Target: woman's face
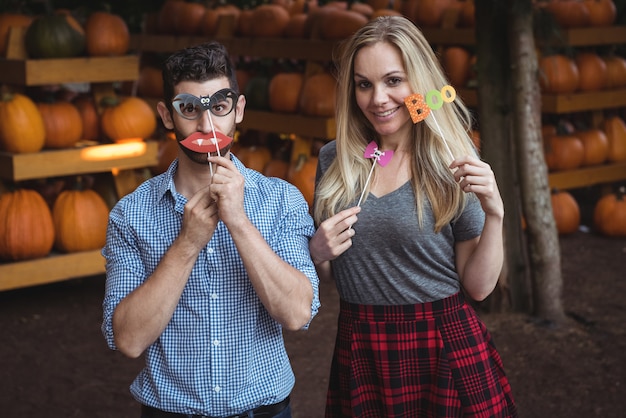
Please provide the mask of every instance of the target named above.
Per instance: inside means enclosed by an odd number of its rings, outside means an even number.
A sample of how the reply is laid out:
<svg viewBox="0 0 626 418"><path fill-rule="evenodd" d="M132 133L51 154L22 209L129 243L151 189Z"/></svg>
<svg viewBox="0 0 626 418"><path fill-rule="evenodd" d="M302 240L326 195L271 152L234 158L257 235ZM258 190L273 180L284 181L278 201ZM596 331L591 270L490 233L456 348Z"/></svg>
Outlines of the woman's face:
<svg viewBox="0 0 626 418"><path fill-rule="evenodd" d="M412 123L409 112L404 103L404 99L412 94L400 53L396 47L386 42L380 42L361 48L355 56L354 65L355 98L358 106L379 135L383 138L398 134L407 135Z"/></svg>
<svg viewBox="0 0 626 418"><path fill-rule="evenodd" d="M173 129L176 135L177 140L180 142L194 133L211 134L213 129L231 138L235 135L236 124L242 120L245 103L245 98L240 95L235 104L235 108L229 113L223 116L218 116L211 114L209 110L203 110L200 116L196 119L189 119L182 117L177 111L168 112L170 117L169 126L164 119L164 123L168 129ZM215 79L209 80L202 82L188 81L184 81L176 85L174 93L176 98L179 94L190 94L198 98L205 97L210 97L220 90L230 88L228 78L222 77ZM189 149L181 144L182 149L190 159L201 164L206 164L207 152L196 152ZM220 151L222 156L230 150L230 144Z"/></svg>

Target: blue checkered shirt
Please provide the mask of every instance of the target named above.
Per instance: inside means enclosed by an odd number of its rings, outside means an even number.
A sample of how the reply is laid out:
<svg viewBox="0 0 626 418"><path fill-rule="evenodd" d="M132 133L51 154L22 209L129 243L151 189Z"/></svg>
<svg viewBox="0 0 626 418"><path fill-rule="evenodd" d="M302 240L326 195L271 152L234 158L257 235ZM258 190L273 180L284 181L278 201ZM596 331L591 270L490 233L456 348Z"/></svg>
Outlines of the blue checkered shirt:
<svg viewBox="0 0 626 418"><path fill-rule="evenodd" d="M212 239L200 253L172 318L159 339L145 351L146 365L131 385L131 393L140 403L173 412L217 416L228 416L263 405L280 402L291 392L295 379L284 345L281 325L271 318L254 291L233 241L225 225L220 221ZM112 316L119 302L149 277L180 232L186 199L175 190L173 176L178 164L175 160L166 173L147 180L132 193L121 199L111 211L106 244L102 252L106 260L107 279L103 307L102 331L110 348L116 349L112 326ZM308 242L315 229L305 200L294 186L282 180L265 177L255 171L246 168L233 155L232 160L245 179L244 204L247 215L274 251L284 260L304 273L310 280L314 293L311 319L319 309L318 277L308 251Z"/></svg>

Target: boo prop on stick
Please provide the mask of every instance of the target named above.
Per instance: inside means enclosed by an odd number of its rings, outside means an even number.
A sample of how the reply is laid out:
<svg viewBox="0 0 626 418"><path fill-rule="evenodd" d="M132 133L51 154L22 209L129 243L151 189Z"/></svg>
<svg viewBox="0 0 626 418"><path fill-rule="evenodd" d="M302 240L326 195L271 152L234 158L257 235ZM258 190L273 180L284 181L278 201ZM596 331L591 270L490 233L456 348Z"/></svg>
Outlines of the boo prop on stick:
<svg viewBox="0 0 626 418"><path fill-rule="evenodd" d="M444 103L451 103L456 97L456 91L452 86L446 85L440 91L432 90L427 93L425 98L420 93L415 93L405 98L404 102L409 111L411 117L414 124L416 124L431 115L447 150L452 160L454 160L454 156L452 153L434 114L433 110L440 109Z"/></svg>

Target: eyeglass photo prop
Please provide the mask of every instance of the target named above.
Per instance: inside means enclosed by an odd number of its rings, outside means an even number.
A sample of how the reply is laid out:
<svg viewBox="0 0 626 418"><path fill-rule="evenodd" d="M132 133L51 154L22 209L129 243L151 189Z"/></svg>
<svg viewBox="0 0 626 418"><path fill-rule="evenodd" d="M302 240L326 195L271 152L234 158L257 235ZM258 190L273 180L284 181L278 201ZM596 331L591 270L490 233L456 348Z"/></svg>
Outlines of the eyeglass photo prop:
<svg viewBox="0 0 626 418"><path fill-rule="evenodd" d="M234 139L216 130L211 116L223 117L231 113L234 108L238 98L237 94L233 89L226 88L218 91L211 96L202 96L198 97L194 95L186 93L178 94L174 99L172 104L177 113L182 117L189 120L194 120L199 119L207 109L211 128L211 133L195 132L180 142L181 144L192 151L200 153L207 153L207 157L212 153L217 153L217 156L221 156L221 149L226 149ZM212 165L209 164L212 177L213 173Z"/></svg>
<svg viewBox="0 0 626 418"><path fill-rule="evenodd" d="M446 85L440 91L432 90L427 93L425 98L420 93L415 93L405 98L404 102L415 125L430 115L431 115L447 150L452 160L455 160L451 150L436 119L433 111L441 108L444 103L451 103L456 97L456 90L450 85ZM372 159L373 163L358 201L357 206L360 206L366 190L371 179L374 169L377 164L384 167L391 159L393 155L393 150L381 151L375 141L371 141L367 146L364 153L364 158L368 159Z"/></svg>

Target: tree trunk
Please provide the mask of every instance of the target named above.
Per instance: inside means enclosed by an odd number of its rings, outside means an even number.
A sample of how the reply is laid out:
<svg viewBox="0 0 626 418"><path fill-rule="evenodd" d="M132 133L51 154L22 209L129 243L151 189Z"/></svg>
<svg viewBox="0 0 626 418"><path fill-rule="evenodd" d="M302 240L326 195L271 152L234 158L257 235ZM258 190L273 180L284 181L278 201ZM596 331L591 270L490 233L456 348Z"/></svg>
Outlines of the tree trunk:
<svg viewBox="0 0 626 418"><path fill-rule="evenodd" d="M513 122L511 90L509 46L507 40L507 2L496 0L475 0L476 18L476 42L478 89L478 111L482 158L490 164L496 176L506 211L504 222L505 265L496 289L486 302L488 308L497 311L512 310L530 312L530 288L528 264L526 258L524 235L521 224L521 202L515 152L513 138Z"/></svg>
<svg viewBox="0 0 626 418"><path fill-rule="evenodd" d="M538 67L533 31L533 13L531 0L512 0L508 14L509 28L509 48L512 65L511 71L514 115L513 122L515 143L517 150L517 160L521 183L522 206L527 226L528 248L531 265L531 277L533 285L533 311L539 317L554 323L562 323L565 318L562 302L562 282L559 239L553 215L547 169L544 157L541 130L541 98L537 75Z"/></svg>

